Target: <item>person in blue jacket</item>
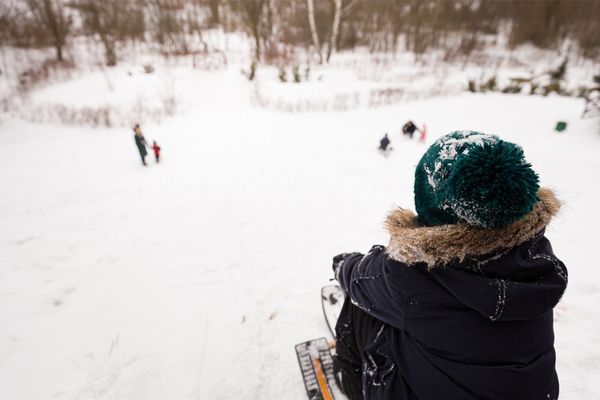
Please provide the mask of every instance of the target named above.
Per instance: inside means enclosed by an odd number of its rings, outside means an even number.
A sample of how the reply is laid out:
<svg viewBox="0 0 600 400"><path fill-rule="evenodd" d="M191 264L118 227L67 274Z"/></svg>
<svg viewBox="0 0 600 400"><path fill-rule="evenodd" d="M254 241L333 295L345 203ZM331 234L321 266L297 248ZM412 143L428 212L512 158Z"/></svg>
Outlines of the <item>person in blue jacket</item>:
<svg viewBox="0 0 600 400"><path fill-rule="evenodd" d="M389 138L387 132L381 140L380 141L379 151L385 152L388 148L391 142Z"/></svg>
<svg viewBox="0 0 600 400"><path fill-rule="evenodd" d="M387 246L373 246L367 254L344 253L334 257L333 267L336 278L347 295L336 329L337 336L335 369L340 385L350 399L453 400L497 399L518 400L554 400L558 398L559 384L555 366L553 310L567 286L567 268L555 255L544 230L561 206L551 189L539 187L538 176L526 161L521 147L493 136L471 131L457 131L442 137L429 148L420 161L415 172L414 194L417 214L401 207L389 214L385 225L391 237Z"/></svg>

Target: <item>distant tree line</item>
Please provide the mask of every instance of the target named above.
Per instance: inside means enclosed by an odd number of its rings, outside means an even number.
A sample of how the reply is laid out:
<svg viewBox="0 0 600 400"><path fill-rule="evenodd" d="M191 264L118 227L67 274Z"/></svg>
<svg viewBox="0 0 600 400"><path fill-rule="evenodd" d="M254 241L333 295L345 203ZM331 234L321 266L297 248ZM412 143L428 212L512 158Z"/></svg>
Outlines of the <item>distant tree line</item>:
<svg viewBox="0 0 600 400"><path fill-rule="evenodd" d="M203 44L203 31L219 27L228 32L246 32L251 39L253 60L274 63L291 56L298 49L307 49L318 63L327 63L337 51L363 47L372 52L397 52L401 47L419 56L432 49L444 49L448 57L468 55L483 45L484 40L508 39L508 45L512 47L527 43L546 49L559 48L567 39L577 44L582 56L597 57L600 53L600 1L547 0L543 1L513 0L456 0L452 1L426 0L1 0L0 5L0 44L25 48L53 47L58 62L65 58L65 51L77 37L89 37L102 46L106 65L115 65L119 59L119 44L129 42L156 43L164 53L187 54L197 50L197 43Z"/></svg>

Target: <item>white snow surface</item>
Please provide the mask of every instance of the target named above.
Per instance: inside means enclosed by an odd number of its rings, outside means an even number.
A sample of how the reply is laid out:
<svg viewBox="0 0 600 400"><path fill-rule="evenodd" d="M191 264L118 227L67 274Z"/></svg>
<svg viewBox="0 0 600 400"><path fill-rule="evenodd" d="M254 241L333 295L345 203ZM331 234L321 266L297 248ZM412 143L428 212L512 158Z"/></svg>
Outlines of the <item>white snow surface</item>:
<svg viewBox="0 0 600 400"><path fill-rule="evenodd" d="M163 150L161 163L142 168L130 128L96 129L31 123L5 116L0 120L0 342L0 398L10 400L131 399L306 399L304 388L294 352L294 344L328 333L320 306L320 288L332 277L331 258L344 251L368 251L372 244L387 244L383 221L393 206L413 207L413 170L428 145L403 138L399 129L409 119L428 125L428 143L451 131L465 129L487 132L521 145L544 185L554 188L566 206L546 231L557 255L570 270L569 288L556 310L556 348L562 400L594 400L600 398L597 378L600 374L600 275L596 253L600 172L600 134L597 120L580 120L583 104L579 99L492 94L467 94L402 103L372 110L363 107L351 112L282 113L251 106L251 86L235 68L216 72L198 72L179 114L158 124L141 124L147 140L156 140ZM82 79L89 84L83 93L69 83L43 88L38 100L86 103L99 84L93 76ZM386 158L376 150L380 137L389 131L394 151ZM553 129L557 120L569 121L568 131L558 135Z"/></svg>

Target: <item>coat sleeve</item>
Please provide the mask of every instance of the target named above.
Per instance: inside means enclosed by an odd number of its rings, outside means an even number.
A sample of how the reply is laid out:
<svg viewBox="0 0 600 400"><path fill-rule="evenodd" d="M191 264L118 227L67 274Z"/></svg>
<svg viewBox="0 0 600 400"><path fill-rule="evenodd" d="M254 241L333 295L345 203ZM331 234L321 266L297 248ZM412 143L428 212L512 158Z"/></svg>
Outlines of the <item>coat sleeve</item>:
<svg viewBox="0 0 600 400"><path fill-rule="evenodd" d="M336 273L336 278L342 288L350 298L353 304L377 319L399 328L403 326L404 303L401 289L400 274L393 272L394 264L388 260L384 246L374 246L366 256L359 253L351 253L345 254L342 260L337 259L339 264L337 269L334 262L334 269Z"/></svg>

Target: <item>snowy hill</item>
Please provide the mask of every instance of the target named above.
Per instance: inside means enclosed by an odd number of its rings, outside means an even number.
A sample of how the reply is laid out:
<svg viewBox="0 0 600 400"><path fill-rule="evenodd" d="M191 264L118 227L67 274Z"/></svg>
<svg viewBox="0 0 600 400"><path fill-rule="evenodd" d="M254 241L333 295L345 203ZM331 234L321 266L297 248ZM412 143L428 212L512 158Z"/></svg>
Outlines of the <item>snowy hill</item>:
<svg viewBox="0 0 600 400"><path fill-rule="evenodd" d="M547 232L555 251L571 271L569 289L557 309L556 340L562 399L592 400L600 397L596 379L600 371L600 313L596 305L600 300L594 232L600 221L596 208L600 194L600 159L597 120L579 120L584 102L571 98L489 94L466 94L401 103L375 109L361 107L349 112L283 113L250 105L252 88L235 67L215 72L173 72L173 82L184 102L177 116L141 125L146 137L163 146L162 163L141 167L129 128L91 128L29 123L7 116L0 123L0 182L4 189L0 202L0 384L3 399L305 399L305 394L292 345L327 333L319 302L319 289L331 276L331 256L343 251L363 251L388 239L382 225L386 214L393 206L412 207L413 168L428 145L403 139L398 131L407 118L428 125L430 144L436 137L456 129L477 129L521 144L545 186L552 186L567 205ZM67 82L33 93L34 101L84 104L104 79L100 74L83 76L77 83ZM375 150L383 133L389 132L394 150L386 159ZM558 119L569 122L568 131L558 134L552 130ZM126 74L111 81L127 93ZM147 82L129 93L157 88Z"/></svg>

